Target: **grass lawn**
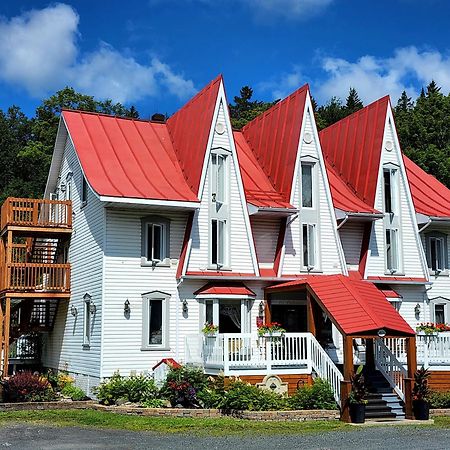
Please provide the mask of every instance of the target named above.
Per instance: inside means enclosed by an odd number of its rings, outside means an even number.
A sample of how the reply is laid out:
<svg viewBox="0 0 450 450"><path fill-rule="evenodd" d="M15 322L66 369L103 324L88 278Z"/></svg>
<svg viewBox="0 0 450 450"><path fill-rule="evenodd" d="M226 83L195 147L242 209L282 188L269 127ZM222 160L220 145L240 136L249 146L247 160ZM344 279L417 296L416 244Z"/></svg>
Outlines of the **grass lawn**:
<svg viewBox="0 0 450 450"><path fill-rule="evenodd" d="M3 425L10 424L14 422L39 424L57 426L81 426L112 429L119 429L133 431L149 431L163 433L189 433L205 435L235 435L252 433L259 434L300 434L350 429L350 426L338 421L318 421L302 422L276 421L270 422L246 420L231 418L182 418L150 417L125 415L93 410L51 410L47 411L26 411L0 412L0 430Z"/></svg>
<svg viewBox="0 0 450 450"><path fill-rule="evenodd" d="M305 422L283 421L256 421L227 418L204 419L200 418L183 418L149 417L117 414L102 411L88 410L50 410L48 411L26 411L0 412L0 426L15 422L59 426L76 426L135 431L149 431L163 433L189 433L203 435L236 435L253 433L258 434L300 434L341 430L356 430L351 426L338 421L315 421ZM450 417L436 417L433 427L450 428Z"/></svg>

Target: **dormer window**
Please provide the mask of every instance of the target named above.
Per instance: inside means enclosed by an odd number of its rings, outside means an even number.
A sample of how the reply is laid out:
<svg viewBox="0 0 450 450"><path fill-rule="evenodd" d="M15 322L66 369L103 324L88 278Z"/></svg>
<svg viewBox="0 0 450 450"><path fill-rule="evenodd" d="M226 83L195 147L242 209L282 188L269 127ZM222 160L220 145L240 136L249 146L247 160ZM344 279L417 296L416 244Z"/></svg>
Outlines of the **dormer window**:
<svg viewBox="0 0 450 450"><path fill-rule="evenodd" d="M306 270L310 270L314 268L316 263L316 247L315 230L316 226L313 224L303 224L302 227L303 254L303 266Z"/></svg>
<svg viewBox="0 0 450 450"><path fill-rule="evenodd" d="M226 156L221 154L212 154L212 178L213 176L212 185L212 201L221 204L226 203Z"/></svg>
<svg viewBox="0 0 450 450"><path fill-rule="evenodd" d="M448 273L448 256L447 235L443 233L436 231L432 231L425 234L426 250L426 254L428 266L432 273L436 275Z"/></svg>
<svg viewBox="0 0 450 450"><path fill-rule="evenodd" d="M313 166L311 163L307 163L301 162L301 188L302 208L313 208Z"/></svg>
<svg viewBox="0 0 450 450"><path fill-rule="evenodd" d="M386 168L383 170L384 190L384 212L388 214L392 214L396 213L397 207L397 174L398 170L395 168Z"/></svg>
<svg viewBox="0 0 450 450"><path fill-rule="evenodd" d="M226 222L225 220L212 219L211 224L211 264L217 265L220 268L227 265L226 262L226 239L227 235Z"/></svg>
<svg viewBox="0 0 450 450"><path fill-rule="evenodd" d="M398 230L394 229L386 229L386 262L387 268L389 272L394 273L399 271L399 263L398 240Z"/></svg>
<svg viewBox="0 0 450 450"><path fill-rule="evenodd" d="M169 253L170 223L168 219L158 216L148 216L141 219L141 232L142 236L141 255L141 265L145 266L147 265L154 266L169 265Z"/></svg>

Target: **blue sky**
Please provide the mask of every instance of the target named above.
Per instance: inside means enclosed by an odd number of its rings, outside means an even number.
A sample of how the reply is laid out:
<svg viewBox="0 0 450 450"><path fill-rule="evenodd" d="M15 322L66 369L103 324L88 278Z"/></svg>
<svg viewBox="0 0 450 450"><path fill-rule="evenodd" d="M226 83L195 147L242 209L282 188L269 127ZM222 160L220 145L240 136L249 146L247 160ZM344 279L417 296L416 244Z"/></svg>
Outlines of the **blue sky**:
<svg viewBox="0 0 450 450"><path fill-rule="evenodd" d="M449 31L450 3L446 0L208 0L147 0L69 1L58 3L16 0L0 2L0 109L15 103L30 115L40 100L66 85L74 86L79 91L101 98L108 97L128 105L135 104L144 118L157 111L171 114L220 72L224 75L229 100L238 93L241 86L248 84L254 88L256 98L268 100L285 96L306 82L310 83L313 94L321 104L334 95L344 98L350 86L355 87L366 104L388 93L396 100L404 88L413 98L432 77L442 86L445 93L450 91L450 50Z"/></svg>

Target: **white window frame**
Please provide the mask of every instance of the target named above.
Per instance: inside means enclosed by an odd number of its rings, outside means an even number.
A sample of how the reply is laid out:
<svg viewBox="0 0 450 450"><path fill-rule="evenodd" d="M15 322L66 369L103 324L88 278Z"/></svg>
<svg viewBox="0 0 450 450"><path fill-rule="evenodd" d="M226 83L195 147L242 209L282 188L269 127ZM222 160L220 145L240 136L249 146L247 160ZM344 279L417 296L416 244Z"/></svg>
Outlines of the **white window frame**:
<svg viewBox="0 0 450 450"><path fill-rule="evenodd" d="M211 153L211 169L212 167L211 176L211 201L220 205L228 204L228 185L227 181L229 180L229 157L227 153L215 151Z"/></svg>
<svg viewBox="0 0 450 450"><path fill-rule="evenodd" d="M251 327L252 317L251 312L252 308L255 303L253 299L245 299L239 298L233 299L228 296L221 297L204 299L202 302L202 319L200 325L200 331L204 326L207 319L206 310L208 302L212 306L213 310L213 324L219 327L219 309L221 300L231 300L234 302L240 302L241 316L241 334L247 333L251 333Z"/></svg>
<svg viewBox="0 0 450 450"><path fill-rule="evenodd" d="M83 348L89 348L91 343L92 331L92 306L93 304L91 295L87 292L83 297Z"/></svg>
<svg viewBox="0 0 450 450"><path fill-rule="evenodd" d="M211 222L210 246L210 262L211 266L216 267L220 269L228 267L228 224L226 220L216 218L212 218L210 222ZM217 223L216 224L216 242L214 242L213 237L213 222ZM214 247L215 247L216 258L216 262L213 261Z"/></svg>
<svg viewBox="0 0 450 450"><path fill-rule="evenodd" d="M170 350L169 343L169 302L171 295L160 291L153 291L143 294L142 295L142 341L141 350L145 351L150 350ZM161 336L161 344L150 344L150 327L151 319L150 317L151 309L150 305L152 301L162 301L161 315L162 313L161 321L162 325Z"/></svg>
<svg viewBox="0 0 450 450"><path fill-rule="evenodd" d="M441 275L449 276L448 251L448 235L439 231L431 231L425 234L426 252L426 257L430 274L437 276L443 276ZM432 252L432 248L433 242L436 246L436 256L437 254L438 241L440 246L440 266L433 269ZM436 259L435 263L439 263L439 259Z"/></svg>
<svg viewBox="0 0 450 450"><path fill-rule="evenodd" d="M309 271L314 270L317 266L318 259L317 256L317 225L314 223L302 223L301 230L301 245L302 269ZM306 237L308 258L307 264L305 261L304 243L305 233L306 229ZM312 256L312 262L311 259L311 254Z"/></svg>
<svg viewBox="0 0 450 450"><path fill-rule="evenodd" d="M399 168L395 166L388 165L383 168L383 210L385 214L398 215L399 213ZM386 211L386 200L385 177L386 172L389 174L391 192L390 190L391 212Z"/></svg>
<svg viewBox="0 0 450 450"><path fill-rule="evenodd" d="M141 219L141 266L162 267L170 267L170 220L164 217L158 216L147 216L142 218ZM148 251L149 247L149 240L153 240L153 236L155 228L159 228L161 230L160 251L161 259L154 258L154 245L152 245L150 256Z"/></svg>
<svg viewBox="0 0 450 450"><path fill-rule="evenodd" d="M301 161L300 178L300 203L302 208L307 209L314 209L316 206L316 201L315 197L316 185L315 181L316 177L316 163L308 161ZM303 206L303 170L304 166L310 168L311 172L311 206Z"/></svg>
<svg viewBox="0 0 450 450"><path fill-rule="evenodd" d="M399 230L395 228L387 228L385 231L385 259L386 267L387 271L391 274L397 273L400 271L401 263L399 247L400 243L399 234ZM389 242L388 244L387 237L389 234ZM390 250L390 259L388 253Z"/></svg>

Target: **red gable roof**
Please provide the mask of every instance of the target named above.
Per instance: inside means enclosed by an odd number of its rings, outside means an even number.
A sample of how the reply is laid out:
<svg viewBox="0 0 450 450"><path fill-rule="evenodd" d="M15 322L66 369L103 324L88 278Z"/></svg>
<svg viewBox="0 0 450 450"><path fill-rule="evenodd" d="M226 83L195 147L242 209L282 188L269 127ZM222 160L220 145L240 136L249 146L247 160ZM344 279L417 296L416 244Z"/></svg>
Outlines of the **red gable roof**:
<svg viewBox="0 0 450 450"><path fill-rule="evenodd" d="M374 205L375 197L385 124L387 109L390 105L389 97L386 96L321 131L320 136L321 144L324 156L336 173L350 188L355 195L370 206Z"/></svg>
<svg viewBox="0 0 450 450"><path fill-rule="evenodd" d="M297 287L308 285L319 300L327 312L347 335L355 335L369 333L373 333L382 328L394 333L410 335L416 334L403 318L387 300L385 296L371 283L355 279L342 275L329 275L313 276L309 275L301 279L266 288L267 293L285 290L293 290Z"/></svg>
<svg viewBox="0 0 450 450"><path fill-rule="evenodd" d="M173 147L188 185L193 192L198 193L204 158L212 123L215 106L220 85L222 81L222 76L218 76L177 112L167 120L167 128L173 143Z"/></svg>
<svg viewBox="0 0 450 450"><path fill-rule="evenodd" d="M225 283L219 283L209 283L205 285L194 293L195 296L202 295L232 295L251 296L253 297L257 295L250 289L242 283L231 283L233 282Z"/></svg>
<svg viewBox="0 0 450 450"><path fill-rule="evenodd" d="M403 156L412 196L416 212L429 216L435 217L450 218L450 190L433 176L427 173L407 157Z"/></svg>
<svg viewBox="0 0 450 450"><path fill-rule="evenodd" d="M246 125L242 130L242 134L253 152L258 163L268 177L275 190L281 195L284 202L289 202L291 192L293 176L298 148L306 98L309 88L307 84L260 115Z"/></svg>
<svg viewBox="0 0 450 450"><path fill-rule="evenodd" d="M242 133L235 131L234 136L244 188L247 201L252 204L258 207L287 208L292 208L294 207L284 200L281 194L277 192L258 162L256 157L250 148Z"/></svg>
<svg viewBox="0 0 450 450"><path fill-rule="evenodd" d="M179 165L165 124L120 118L99 114L76 111L63 111L62 115L75 148L84 173L95 192L101 196L186 201L198 201L197 197L188 186Z"/></svg>

